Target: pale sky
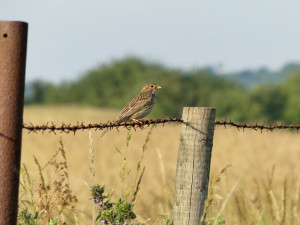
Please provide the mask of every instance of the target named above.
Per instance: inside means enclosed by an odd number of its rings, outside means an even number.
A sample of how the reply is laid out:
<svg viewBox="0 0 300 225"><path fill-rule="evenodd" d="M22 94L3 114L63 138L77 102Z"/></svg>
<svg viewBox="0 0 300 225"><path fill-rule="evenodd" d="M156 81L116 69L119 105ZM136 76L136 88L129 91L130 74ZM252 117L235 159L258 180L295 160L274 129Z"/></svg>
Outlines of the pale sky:
<svg viewBox="0 0 300 225"><path fill-rule="evenodd" d="M27 81L42 79L58 82L62 80L74 79L90 69L104 63L130 55L138 56L176 68L189 68L222 65L228 71L234 71L246 69L256 69L263 66L273 69L278 69L286 63L300 61L300 0L294 0L151 0L111 0L107 1L97 0L53 0L49 1L37 0L0 0L0 20L21 20L29 23L29 33L26 76Z"/></svg>

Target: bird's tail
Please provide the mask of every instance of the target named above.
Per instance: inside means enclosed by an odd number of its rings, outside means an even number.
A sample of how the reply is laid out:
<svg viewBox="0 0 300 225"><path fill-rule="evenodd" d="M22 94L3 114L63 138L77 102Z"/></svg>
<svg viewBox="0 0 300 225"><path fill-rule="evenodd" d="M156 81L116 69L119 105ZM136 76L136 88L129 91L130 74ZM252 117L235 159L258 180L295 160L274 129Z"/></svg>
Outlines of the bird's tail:
<svg viewBox="0 0 300 225"><path fill-rule="evenodd" d="M101 134L101 138L108 132L110 128L108 128ZM118 119L112 122L116 123L119 123L121 121Z"/></svg>
<svg viewBox="0 0 300 225"><path fill-rule="evenodd" d="M109 130L109 128L107 128L101 135L101 139Z"/></svg>

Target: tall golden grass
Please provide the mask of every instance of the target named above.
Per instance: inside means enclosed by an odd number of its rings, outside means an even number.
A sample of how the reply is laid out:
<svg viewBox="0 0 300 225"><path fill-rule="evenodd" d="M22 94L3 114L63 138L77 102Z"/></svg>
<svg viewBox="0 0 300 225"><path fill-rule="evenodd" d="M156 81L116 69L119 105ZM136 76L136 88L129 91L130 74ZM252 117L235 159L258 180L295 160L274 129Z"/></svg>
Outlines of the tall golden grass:
<svg viewBox="0 0 300 225"><path fill-rule="evenodd" d="M59 139L62 138L68 167L69 184L70 188L77 197L78 201L75 206L79 224L92 224L93 208L89 189L85 183L91 184L95 183L105 185L107 191L113 191L116 196L122 196L122 189L128 190L136 179L137 162L141 161L141 168L146 167L136 198L134 210L141 221L146 221L152 217L152 221L163 216L171 218L174 182L181 125L170 124L163 127L159 125L153 129L147 144L147 149L142 151L150 128L130 132L132 136L128 145L127 140L127 129L112 130L100 139L101 131L92 131L93 150L91 151L89 132L85 131L74 134L32 133L23 130L22 161L33 179L39 180L39 170L34 160L33 154L41 165L46 164L54 153L60 146ZM298 133L286 131L256 131L250 130L240 131L235 128L216 127L214 141L211 166L211 178L210 193L206 207L207 219L212 221L219 215L226 220L226 224L300 224L299 178L300 164L300 138ZM40 124L49 121L59 124L63 122L67 123L86 122L105 122L114 118L118 112L114 110L72 106L31 106L24 109L24 123ZM121 176L124 160L126 150L126 168ZM124 185L121 179L125 180Z"/></svg>

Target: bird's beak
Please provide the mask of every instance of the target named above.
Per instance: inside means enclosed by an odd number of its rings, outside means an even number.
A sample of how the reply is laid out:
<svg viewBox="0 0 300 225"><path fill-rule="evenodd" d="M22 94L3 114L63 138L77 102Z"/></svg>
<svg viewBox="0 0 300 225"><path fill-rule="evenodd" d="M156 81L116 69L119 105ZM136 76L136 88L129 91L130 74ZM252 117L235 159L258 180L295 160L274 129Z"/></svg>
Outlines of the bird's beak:
<svg viewBox="0 0 300 225"><path fill-rule="evenodd" d="M156 88L157 90L162 88L163 87L159 85L158 84Z"/></svg>

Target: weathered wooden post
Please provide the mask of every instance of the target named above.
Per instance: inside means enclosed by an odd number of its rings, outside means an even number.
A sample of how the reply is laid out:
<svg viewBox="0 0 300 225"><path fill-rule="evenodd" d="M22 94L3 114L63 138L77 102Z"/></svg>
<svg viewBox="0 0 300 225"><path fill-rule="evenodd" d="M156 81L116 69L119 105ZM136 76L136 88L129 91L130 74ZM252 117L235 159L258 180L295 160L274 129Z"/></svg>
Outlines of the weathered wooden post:
<svg viewBox="0 0 300 225"><path fill-rule="evenodd" d="M26 57L28 24L23 22L7 21L0 21L0 225L12 225L17 223L18 197L19 177L21 150L22 124L23 120L24 86Z"/></svg>
<svg viewBox="0 0 300 225"><path fill-rule="evenodd" d="M213 140L216 108L185 107L183 110L183 115L182 117L185 122L182 126L179 148L176 175L175 188L174 193L173 216L174 225L199 225L202 214L203 214L205 202L207 198L209 181L211 154L213 144Z"/></svg>

